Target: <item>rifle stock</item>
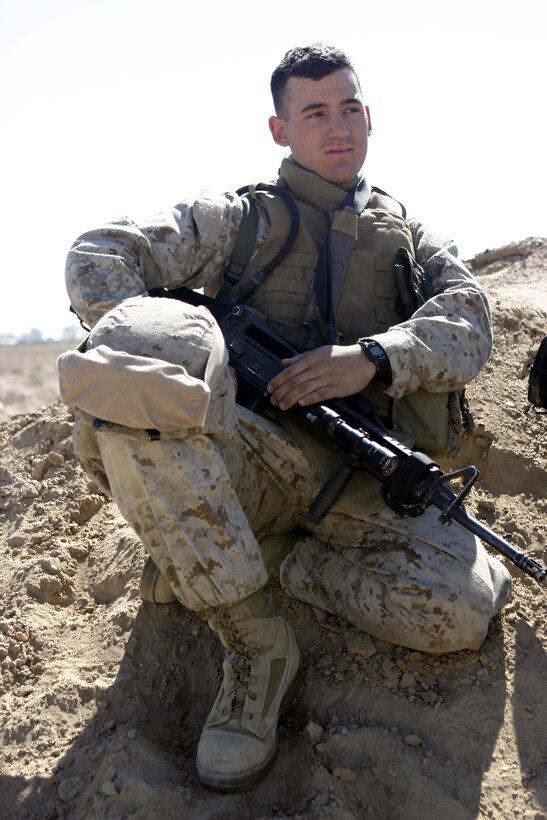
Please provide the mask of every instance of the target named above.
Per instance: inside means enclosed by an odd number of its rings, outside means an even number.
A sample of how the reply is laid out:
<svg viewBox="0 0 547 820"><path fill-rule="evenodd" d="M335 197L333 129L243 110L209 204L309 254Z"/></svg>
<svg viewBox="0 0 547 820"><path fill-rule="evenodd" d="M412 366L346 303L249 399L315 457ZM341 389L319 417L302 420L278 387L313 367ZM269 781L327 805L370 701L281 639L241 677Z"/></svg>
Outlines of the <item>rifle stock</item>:
<svg viewBox="0 0 547 820"><path fill-rule="evenodd" d="M455 521L473 533L511 561L521 570L542 584L547 578L547 569L529 555L517 549L467 512L462 503L480 474L476 467L470 466L446 473L426 454L411 450L387 433L375 418L372 404L359 395L305 407L295 406L287 412L297 417L319 437L337 449L343 458L343 464L322 489L312 504L307 516L311 523L318 523L337 499L355 470L363 470L373 475L381 484L381 493L387 505L402 516L419 516L431 505L440 510L442 522L448 525ZM238 403L263 413L271 407L266 386L282 368L281 361L299 352L270 328L256 313L244 305L233 305L213 299L195 291L182 287L171 290L157 289L149 291L149 295L175 298L188 303L207 307L216 319L223 333L229 353L230 364L235 370L238 381ZM463 486L457 493L450 483L457 479Z"/></svg>

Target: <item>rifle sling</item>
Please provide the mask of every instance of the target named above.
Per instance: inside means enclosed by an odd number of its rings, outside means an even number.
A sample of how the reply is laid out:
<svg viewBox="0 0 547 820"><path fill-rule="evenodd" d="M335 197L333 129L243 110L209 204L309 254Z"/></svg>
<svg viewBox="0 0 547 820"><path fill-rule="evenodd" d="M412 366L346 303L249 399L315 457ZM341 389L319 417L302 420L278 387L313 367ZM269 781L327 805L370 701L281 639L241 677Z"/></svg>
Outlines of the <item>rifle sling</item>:
<svg viewBox="0 0 547 820"><path fill-rule="evenodd" d="M335 315L342 293L355 241L357 237L359 216L366 207L370 199L371 190L364 177L349 193L335 213L320 252L314 280L315 295L320 315L324 323L327 339L330 344L339 344L341 340L335 326Z"/></svg>

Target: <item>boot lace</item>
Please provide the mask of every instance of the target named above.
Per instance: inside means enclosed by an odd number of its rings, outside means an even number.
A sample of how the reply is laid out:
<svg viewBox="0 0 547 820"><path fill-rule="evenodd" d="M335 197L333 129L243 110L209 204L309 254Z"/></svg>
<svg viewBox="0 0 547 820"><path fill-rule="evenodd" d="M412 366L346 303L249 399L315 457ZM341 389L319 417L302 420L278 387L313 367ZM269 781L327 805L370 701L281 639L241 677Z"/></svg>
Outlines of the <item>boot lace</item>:
<svg viewBox="0 0 547 820"><path fill-rule="evenodd" d="M259 654L257 647L246 640L246 630L239 628L238 623L230 615L228 607L223 606L218 609L209 621L215 630L222 633L224 642L228 650L227 661L231 668L231 674L229 680L231 687L225 689L226 698L231 701L231 709L224 708L223 712L242 715L244 710L246 695L253 701L257 698L250 688L251 667L253 659ZM248 715L251 719L254 715Z"/></svg>

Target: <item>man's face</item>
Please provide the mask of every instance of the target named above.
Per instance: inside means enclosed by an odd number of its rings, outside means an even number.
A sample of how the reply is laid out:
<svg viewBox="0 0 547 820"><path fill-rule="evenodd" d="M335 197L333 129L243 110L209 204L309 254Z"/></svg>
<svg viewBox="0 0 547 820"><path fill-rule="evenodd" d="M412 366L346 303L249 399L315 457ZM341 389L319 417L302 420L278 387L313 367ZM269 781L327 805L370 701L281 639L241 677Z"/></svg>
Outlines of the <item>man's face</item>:
<svg viewBox="0 0 547 820"><path fill-rule="evenodd" d="M348 69L340 69L319 80L296 77L289 78L285 90L283 116L270 118L269 125L274 141L279 145L290 148L294 159L305 168L316 173L328 181L340 185L350 183L360 171L366 156L369 136L371 132L369 109L364 104L358 82L353 72Z"/></svg>

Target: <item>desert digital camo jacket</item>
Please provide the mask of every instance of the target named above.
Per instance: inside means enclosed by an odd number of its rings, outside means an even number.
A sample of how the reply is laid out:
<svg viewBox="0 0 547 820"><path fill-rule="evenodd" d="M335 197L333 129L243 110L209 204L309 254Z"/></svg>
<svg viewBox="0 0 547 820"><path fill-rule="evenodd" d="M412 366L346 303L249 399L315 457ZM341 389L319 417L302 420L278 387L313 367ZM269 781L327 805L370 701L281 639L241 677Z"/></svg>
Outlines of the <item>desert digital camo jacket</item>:
<svg viewBox="0 0 547 820"><path fill-rule="evenodd" d="M187 286L195 289L220 284L237 236L243 212L240 198L235 193L217 194L203 191L195 201L184 201L170 209L138 224L126 218L106 224L79 237L69 252L66 270L66 284L73 306L80 317L91 326L107 311L128 297L144 294L151 288ZM477 376L489 356L492 341L491 320L487 299L481 287L459 259L456 244L435 235L415 220L409 220L416 260L431 276L434 295L408 320L393 326L387 332L371 334L382 344L390 359L394 381L386 392L394 399L421 388L433 393L458 389ZM257 239L257 248L265 241L269 227L262 212ZM259 294L254 305L259 307Z"/></svg>

